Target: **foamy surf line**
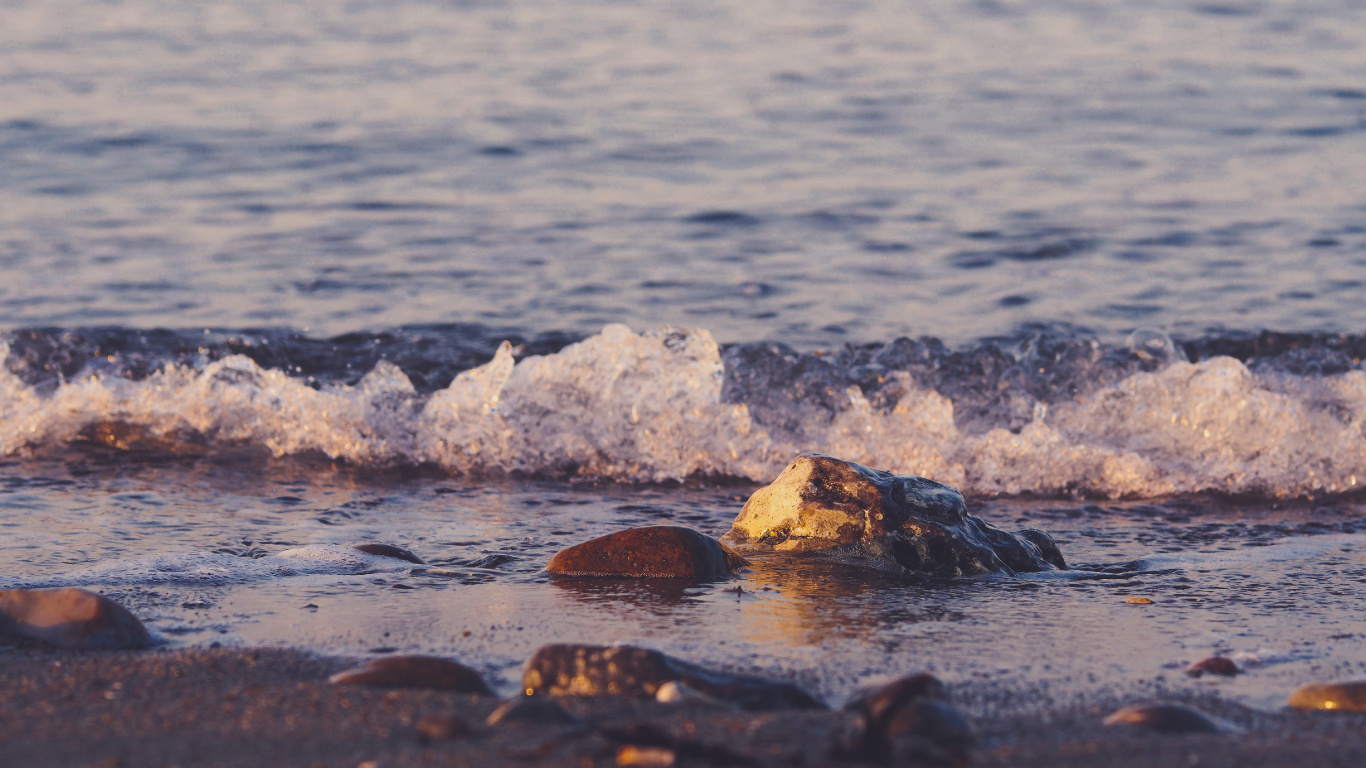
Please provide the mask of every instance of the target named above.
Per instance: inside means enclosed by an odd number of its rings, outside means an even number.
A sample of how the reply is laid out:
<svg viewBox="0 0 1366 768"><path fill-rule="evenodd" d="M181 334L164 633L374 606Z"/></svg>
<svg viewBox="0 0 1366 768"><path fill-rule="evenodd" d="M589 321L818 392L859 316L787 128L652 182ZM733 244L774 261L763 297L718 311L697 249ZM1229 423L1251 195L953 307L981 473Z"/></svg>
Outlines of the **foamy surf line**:
<svg viewBox="0 0 1366 768"><path fill-rule="evenodd" d="M984 379L982 352L958 375L944 366L951 358L923 340L846 350L841 358L757 343L722 349L707 330L665 328L639 333L611 324L600 333L551 353L518 358L505 341L487 363L457 373L448 386L421 392L397 363L382 359L359 380L320 383L238 354L167 363L138 377L89 363L73 376L42 382L27 381L10 367L0 370L0 455L18 457L76 442L171 451L248 445L281 456L316 453L359 465L432 464L454 474L521 473L656 482L722 475L766 482L797 452L817 451L876 467L935 478L973 495L1069 493L1112 498L1207 492L1285 497L1350 492L1366 475L1366 378L1357 359L1302 375L1291 366L1265 366L1222 355L1188 363L1160 333L1142 336L1127 349L1107 349L1092 340L1034 338L988 360L1002 359L1002 371ZM10 358L10 345L0 341L0 357Z"/></svg>

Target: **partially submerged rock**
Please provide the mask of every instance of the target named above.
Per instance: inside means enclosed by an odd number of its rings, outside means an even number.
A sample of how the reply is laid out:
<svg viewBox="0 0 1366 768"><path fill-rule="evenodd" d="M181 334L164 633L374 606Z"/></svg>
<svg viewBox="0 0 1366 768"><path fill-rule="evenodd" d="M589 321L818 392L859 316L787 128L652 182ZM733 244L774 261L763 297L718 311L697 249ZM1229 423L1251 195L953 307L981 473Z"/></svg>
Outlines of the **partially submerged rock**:
<svg viewBox="0 0 1366 768"><path fill-rule="evenodd" d="M1366 712L1366 680L1338 683L1317 683L1304 685L1294 691L1288 698L1287 705L1299 709L1315 709L1352 712Z"/></svg>
<svg viewBox="0 0 1366 768"><path fill-rule="evenodd" d="M971 762L970 750L975 742L975 735L967 719L946 701L942 683L931 675L922 673L901 678L890 683L860 691L843 708L856 716L853 727L842 743L845 753L867 760L894 764L967 765Z"/></svg>
<svg viewBox="0 0 1366 768"><path fill-rule="evenodd" d="M556 554L546 567L549 573L572 576L691 579L700 581L726 578L736 569L746 565L746 561L731 549L693 529L676 526L649 526L615 532L572 546Z"/></svg>
<svg viewBox="0 0 1366 768"><path fill-rule="evenodd" d="M541 647L526 664L522 687L526 694L575 695L614 695L655 698L663 685L674 681L714 698L748 710L768 710L825 708L822 703L795 685L746 675L738 675L704 669L653 650L627 646L601 646L570 644L554 644Z"/></svg>
<svg viewBox="0 0 1366 768"><path fill-rule="evenodd" d="M394 545L379 543L356 543L351 545L354 549L368 554L402 560L416 564L425 565L425 561L408 549Z"/></svg>
<svg viewBox="0 0 1366 768"><path fill-rule="evenodd" d="M20 589L0 591L0 638L7 636L31 639L66 649L129 649L147 646L152 640L142 623L130 612L106 597L79 588L57 588L53 589Z"/></svg>
<svg viewBox="0 0 1366 768"><path fill-rule="evenodd" d="M374 659L357 668L346 670L333 675L329 679L333 684L346 685L358 685L388 688L412 688L435 689L491 696L493 692L477 672L459 663L443 658L415 655L400 655Z"/></svg>
<svg viewBox="0 0 1366 768"><path fill-rule="evenodd" d="M968 514L963 497L952 488L918 476L898 475L810 452L799 456L769 485L753 493L722 540L742 551L811 552L893 563L912 571L945 577L1065 569L1065 562L1056 544L1046 533L1030 529L1012 535Z"/></svg>
<svg viewBox="0 0 1366 768"><path fill-rule="evenodd" d="M1190 665L1185 671L1187 675L1198 678L1205 674L1229 677L1235 676L1241 672L1235 662L1225 656L1212 656Z"/></svg>
<svg viewBox="0 0 1366 768"><path fill-rule="evenodd" d="M1139 704L1123 707L1105 718L1103 722L1108 726L1137 726L1161 733L1175 734L1192 733L1227 733L1237 731L1235 727L1193 708L1180 704L1156 702Z"/></svg>

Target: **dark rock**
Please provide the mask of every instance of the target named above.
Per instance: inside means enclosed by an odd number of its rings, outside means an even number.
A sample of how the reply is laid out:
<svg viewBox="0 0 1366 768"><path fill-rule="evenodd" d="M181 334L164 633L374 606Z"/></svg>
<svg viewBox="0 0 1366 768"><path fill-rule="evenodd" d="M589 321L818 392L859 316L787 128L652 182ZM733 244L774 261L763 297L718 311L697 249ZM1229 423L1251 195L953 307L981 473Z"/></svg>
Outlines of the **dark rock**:
<svg viewBox="0 0 1366 768"><path fill-rule="evenodd" d="M1216 675L1229 677L1236 676L1241 671L1231 659L1221 656L1214 656L1202 660L1191 665L1185 670L1187 675L1198 678L1206 673Z"/></svg>
<svg viewBox="0 0 1366 768"><path fill-rule="evenodd" d="M1121 708L1104 719L1104 724L1108 726L1121 725L1142 727L1161 733L1175 734L1188 733L1225 733L1235 730L1233 727L1195 709L1180 704L1164 703L1146 703Z"/></svg>
<svg viewBox="0 0 1366 768"><path fill-rule="evenodd" d="M1045 532L1028 530L1012 535L968 514L963 497L952 488L922 477L893 474L818 454L800 454L773 483L753 493L722 540L742 551L811 552L883 563L895 563L908 570L942 577L1064 569L1066 565L1058 548Z"/></svg>
<svg viewBox="0 0 1366 768"><path fill-rule="evenodd" d="M712 580L725 578L747 563L742 557L713 539L693 529L675 526L650 526L620 531L586 541L561 551L552 558L546 569L549 573L572 576L652 578L677 578L697 580Z"/></svg>
<svg viewBox="0 0 1366 768"><path fill-rule="evenodd" d="M486 725L495 726L507 723L524 723L536 725L555 725L576 726L581 725L581 720L553 701L543 696L531 695L522 695L509 700L493 711L486 720Z"/></svg>
<svg viewBox="0 0 1366 768"><path fill-rule="evenodd" d="M415 724L420 741L429 742L453 740L467 737L471 732L467 722L457 717L439 716L420 717Z"/></svg>
<svg viewBox="0 0 1366 768"><path fill-rule="evenodd" d="M350 545L355 549L368 554L402 560L416 564L426 565L425 561L407 549L393 545L378 543L358 543Z"/></svg>
<svg viewBox="0 0 1366 768"><path fill-rule="evenodd" d="M491 696L493 692L477 672L459 663L442 658L414 655L402 656L390 656L371 660L359 667L340 672L330 677L330 683L342 685L358 685L388 688L413 688L436 689Z"/></svg>
<svg viewBox="0 0 1366 768"><path fill-rule="evenodd" d="M900 765L913 764L956 766L971 764L970 750L975 741L973 730L965 717L945 701L945 690L939 680L928 674L917 674L901 678L888 684L859 691L843 708L857 716L842 745L846 753L863 759Z"/></svg>
<svg viewBox="0 0 1366 768"><path fill-rule="evenodd" d="M1287 706L1298 709L1317 709L1350 712L1366 712L1366 680L1331 684L1317 683L1302 686L1294 691L1288 699Z"/></svg>
<svg viewBox="0 0 1366 768"><path fill-rule="evenodd" d="M7 636L33 640L68 649L129 649L147 646L152 640L142 623L124 608L106 597L79 588L58 588L54 589L21 589L0 591L0 639Z"/></svg>
<svg viewBox="0 0 1366 768"><path fill-rule="evenodd" d="M675 681L715 698L749 710L810 709L825 707L821 702L794 685L762 678L707 670L652 650L626 646L599 646L568 644L553 644L541 647L526 664L522 687L526 692L556 695L616 695L653 698L664 684Z"/></svg>

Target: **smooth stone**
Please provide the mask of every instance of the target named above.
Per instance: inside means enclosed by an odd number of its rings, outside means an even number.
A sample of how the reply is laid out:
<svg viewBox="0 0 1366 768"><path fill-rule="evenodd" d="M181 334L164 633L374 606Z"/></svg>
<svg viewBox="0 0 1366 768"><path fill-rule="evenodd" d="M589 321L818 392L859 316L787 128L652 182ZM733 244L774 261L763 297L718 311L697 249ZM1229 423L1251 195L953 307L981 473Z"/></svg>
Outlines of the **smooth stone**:
<svg viewBox="0 0 1366 768"><path fill-rule="evenodd" d="M26 638L69 649L127 649L138 648L151 644L152 639L143 625L132 613L108 598L79 588L53 588L49 589L20 589L0 591L0 637L9 636Z"/></svg>
<svg viewBox="0 0 1366 768"><path fill-rule="evenodd" d="M968 514L963 497L955 489L922 477L885 472L827 456L810 453L799 455L771 484L753 493L722 540L744 553L758 551L798 553L812 552L875 563L894 563L907 570L945 577L1066 569L1062 554L1050 535L1033 529L1011 534Z"/></svg>
<svg viewBox="0 0 1366 768"><path fill-rule="evenodd" d="M601 646L570 644L553 644L541 647L526 664L522 687L527 694L574 695L592 696L613 695L656 698L662 685L676 681L706 695L748 710L817 709L826 706L794 684L707 670L653 650L627 646Z"/></svg>
<svg viewBox="0 0 1366 768"><path fill-rule="evenodd" d="M580 720L557 703L543 696L531 695L523 695L509 700L493 711L486 720L486 725L493 726L508 723L523 723L537 725L555 725L576 726L581 724Z"/></svg>
<svg viewBox="0 0 1366 768"><path fill-rule="evenodd" d="M861 690L843 707L857 716L854 726L845 738L843 746L848 753L870 760L900 764L924 763L946 765L970 764L970 750L975 742L975 735L969 721L945 700L946 694L942 683L931 675L923 673L904 677L887 684Z"/></svg>
<svg viewBox="0 0 1366 768"><path fill-rule="evenodd" d="M1198 678L1207 673L1214 675L1229 677L1235 676L1241 672L1236 663L1227 657L1219 656L1214 656L1202 660L1191 665L1185 670L1187 675Z"/></svg>
<svg viewBox="0 0 1366 768"><path fill-rule="evenodd" d="M1164 703L1145 703L1121 708L1104 719L1103 723L1108 726L1121 725L1143 727L1157 732L1170 734L1187 733L1227 733L1237 729L1193 708L1178 704Z"/></svg>
<svg viewBox="0 0 1366 768"><path fill-rule="evenodd" d="M741 556L713 539L693 529L676 526L650 526L619 531L589 540L560 551L550 561L546 569L549 573L570 576L650 578L676 578L698 580L713 580L727 578L735 570L748 564Z"/></svg>
<svg viewBox="0 0 1366 768"><path fill-rule="evenodd" d="M372 659L361 666L334 674L329 679L331 683L341 685L357 685L388 688L412 688L435 689L491 696L493 692L477 672L459 663L443 658L415 655L400 655Z"/></svg>
<svg viewBox="0 0 1366 768"><path fill-rule="evenodd" d="M380 543L355 543L350 546L357 550L368 554L402 560L416 564L425 565L425 561L409 550L399 546Z"/></svg>
<svg viewBox="0 0 1366 768"><path fill-rule="evenodd" d="M1287 706L1299 709L1315 709L1354 712L1366 712L1366 680L1331 684L1317 683L1304 685L1294 691L1287 700Z"/></svg>

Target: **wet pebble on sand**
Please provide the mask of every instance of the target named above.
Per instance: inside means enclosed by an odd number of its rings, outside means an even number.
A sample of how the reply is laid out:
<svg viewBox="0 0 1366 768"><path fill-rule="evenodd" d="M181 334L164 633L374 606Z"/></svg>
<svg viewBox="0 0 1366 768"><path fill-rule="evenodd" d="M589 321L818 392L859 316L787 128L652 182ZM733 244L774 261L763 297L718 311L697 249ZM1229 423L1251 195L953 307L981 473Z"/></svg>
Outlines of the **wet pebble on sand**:
<svg viewBox="0 0 1366 768"><path fill-rule="evenodd" d="M904 677L883 685L864 689L856 693L843 708L856 717L841 746L844 752L860 759L897 765L968 765L971 761L971 749L975 742L974 732L966 717L946 701L945 687L932 675L922 673Z"/></svg>
<svg viewBox="0 0 1366 768"><path fill-rule="evenodd" d="M1139 727L1166 734L1213 733L1230 733L1238 731L1237 727L1188 706L1173 703L1156 702L1132 705L1121 708L1104 719L1104 724L1108 726L1120 726Z"/></svg>
<svg viewBox="0 0 1366 768"><path fill-rule="evenodd" d="M0 591L0 638L34 640L61 648L82 650L97 649L133 649L149 645L154 641L137 617L109 598L79 588L57 588L53 589L21 589Z"/></svg>
<svg viewBox="0 0 1366 768"><path fill-rule="evenodd" d="M357 685L388 688L412 688L435 689L491 696L493 692L477 672L457 662L437 657L414 655L402 655L373 659L359 667L342 671L331 676L330 683L341 685Z"/></svg>
<svg viewBox="0 0 1366 768"><path fill-rule="evenodd" d="M1304 685L1292 692L1287 701L1289 707L1297 709L1310 709L1352 712L1366 712L1366 680L1338 683L1316 683Z"/></svg>
<svg viewBox="0 0 1366 768"><path fill-rule="evenodd" d="M590 696L617 695L641 698L655 698L663 685L677 681L710 697L750 710L813 709L826 708L820 701L793 684L745 675L738 675L705 669L653 650L628 646L603 646L568 644L553 644L541 647L525 665L522 688L527 694L574 695Z"/></svg>

